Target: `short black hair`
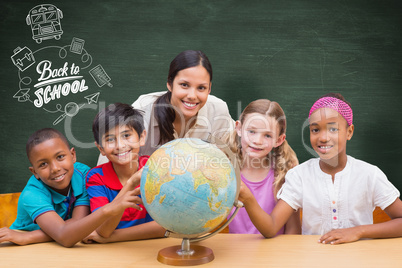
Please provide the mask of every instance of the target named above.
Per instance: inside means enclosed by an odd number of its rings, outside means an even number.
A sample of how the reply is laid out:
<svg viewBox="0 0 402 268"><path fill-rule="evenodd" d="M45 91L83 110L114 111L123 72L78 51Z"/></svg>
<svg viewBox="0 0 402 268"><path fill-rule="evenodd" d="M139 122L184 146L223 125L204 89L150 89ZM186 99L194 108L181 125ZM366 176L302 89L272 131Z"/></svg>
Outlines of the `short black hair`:
<svg viewBox="0 0 402 268"><path fill-rule="evenodd" d="M131 128L135 130L140 137L144 129L143 115L141 111L134 108L130 105L122 103L115 103L108 106L103 110L97 114L93 122L92 129L95 141L101 146L101 142L102 136L115 127L121 125L126 125Z"/></svg>
<svg viewBox="0 0 402 268"><path fill-rule="evenodd" d="M26 151L28 159L30 159L30 154L32 150L35 146L40 144L45 141L56 138L60 138L69 148L69 144L68 141L64 135L59 131L55 129L51 128L44 128L35 132L29 137L27 142L26 145Z"/></svg>

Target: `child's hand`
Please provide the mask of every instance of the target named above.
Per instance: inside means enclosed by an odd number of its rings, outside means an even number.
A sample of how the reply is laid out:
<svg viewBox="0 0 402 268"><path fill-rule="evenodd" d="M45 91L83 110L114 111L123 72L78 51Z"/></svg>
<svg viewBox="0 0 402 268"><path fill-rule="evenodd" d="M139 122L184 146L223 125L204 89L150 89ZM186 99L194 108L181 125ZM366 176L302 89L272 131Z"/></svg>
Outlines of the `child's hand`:
<svg viewBox="0 0 402 268"><path fill-rule="evenodd" d="M82 243L88 244L95 243L108 243L107 238L105 238L101 236L96 232L98 231L93 231L93 232L82 240Z"/></svg>
<svg viewBox="0 0 402 268"><path fill-rule="evenodd" d="M325 234L320 238L318 242L320 243L327 244L332 244L332 245L344 243L352 242L356 241L360 239L358 228L359 227L351 227L353 228L337 229L333 230Z"/></svg>
<svg viewBox="0 0 402 268"><path fill-rule="evenodd" d="M244 204L246 204L248 200L255 197L253 195L247 186L242 182L241 181L241 185L239 193L239 201L240 201Z"/></svg>
<svg viewBox="0 0 402 268"><path fill-rule="evenodd" d="M9 227L5 227L0 229L0 243L3 242L10 242L14 243L18 245L26 245L27 243L27 238L26 240L28 233L26 232L20 232L7 228Z"/></svg>
<svg viewBox="0 0 402 268"><path fill-rule="evenodd" d="M143 170L143 168L142 168L136 172L130 177L125 186L126 187L128 187L128 190L132 190L136 188L140 183L141 178Z"/></svg>
<svg viewBox="0 0 402 268"><path fill-rule="evenodd" d="M135 189L127 192L121 196L116 198L110 203L104 206L110 214L114 216L117 215L123 211L127 208L131 207L136 209L138 210L142 210L142 208L138 205L143 203L142 200L138 195L140 195L140 187Z"/></svg>

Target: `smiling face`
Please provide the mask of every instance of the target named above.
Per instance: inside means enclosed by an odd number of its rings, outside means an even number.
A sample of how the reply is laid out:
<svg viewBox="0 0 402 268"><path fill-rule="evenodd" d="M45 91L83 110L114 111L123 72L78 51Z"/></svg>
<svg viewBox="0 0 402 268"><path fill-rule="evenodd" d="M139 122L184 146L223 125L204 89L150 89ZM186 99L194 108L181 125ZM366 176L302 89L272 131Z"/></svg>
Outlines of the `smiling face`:
<svg viewBox="0 0 402 268"><path fill-rule="evenodd" d="M29 159L32 165L29 169L33 174L45 184L60 194L67 195L72 177L74 172L74 164L76 160L76 157L74 148L70 148L61 138L52 138L34 146L29 153Z"/></svg>
<svg viewBox="0 0 402 268"><path fill-rule="evenodd" d="M272 149L281 145L285 139L285 134L279 135L279 125L275 118L270 116L266 116L258 113L251 113L246 116L243 123L236 121L236 130L239 137L241 137L241 141L242 153L243 157L247 157L253 159L258 159L263 160L270 153Z"/></svg>
<svg viewBox="0 0 402 268"><path fill-rule="evenodd" d="M102 155L106 156L114 165L127 165L131 163L138 163L138 153L140 149L145 143L145 138L146 134L145 129L141 134L141 136L138 136L137 132L132 128L126 125L118 125L107 132L102 136L101 145L96 144Z"/></svg>
<svg viewBox="0 0 402 268"><path fill-rule="evenodd" d="M179 112L183 115L185 120L187 121L196 116L198 112L205 104L207 100L209 94L211 90L211 85L210 76L206 69L203 66L199 65L191 68L184 69L178 72L173 81L172 84L167 83L168 90L172 93L171 99L171 103L176 109L176 113Z"/></svg>
<svg viewBox="0 0 402 268"><path fill-rule="evenodd" d="M310 141L313 148L318 154L321 160L327 161L330 160L337 160L336 163L338 163L340 159L346 159L346 146L347 140L349 140L353 137L354 125L348 126L346 120L335 110L328 108L321 108L314 111L311 115L309 120L310 124Z"/></svg>

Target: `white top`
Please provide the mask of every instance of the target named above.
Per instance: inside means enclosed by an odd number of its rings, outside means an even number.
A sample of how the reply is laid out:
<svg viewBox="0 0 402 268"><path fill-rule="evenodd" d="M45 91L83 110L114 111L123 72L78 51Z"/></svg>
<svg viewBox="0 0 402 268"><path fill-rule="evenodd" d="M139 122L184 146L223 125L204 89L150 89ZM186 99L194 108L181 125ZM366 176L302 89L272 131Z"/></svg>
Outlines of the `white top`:
<svg viewBox="0 0 402 268"><path fill-rule="evenodd" d="M333 183L331 175L324 173L319 166L319 158L309 160L299 165L288 171L284 185L278 193L277 198L283 200L295 210L303 208L302 234L309 235L322 235L334 229L346 228L373 223L373 212L376 206L384 209L393 203L400 195L396 187L391 184L383 172L377 167L347 155L347 163L344 169L336 174Z"/></svg>
<svg viewBox="0 0 402 268"><path fill-rule="evenodd" d="M194 125L185 133L183 137L204 139L208 139L210 135L211 135L220 139L234 130L234 121L231 117L226 102L212 95L208 95L207 102L199 111ZM158 145L160 134L158 123L153 114L153 106L158 97L166 93L168 91L161 91L163 92L158 92L142 95L132 104L133 107L144 112L144 125L147 132L146 142L144 146L141 147L139 155L151 155L161 145ZM103 164L109 160L101 154L98 160L98 165ZM174 131L174 138L176 139L180 136Z"/></svg>

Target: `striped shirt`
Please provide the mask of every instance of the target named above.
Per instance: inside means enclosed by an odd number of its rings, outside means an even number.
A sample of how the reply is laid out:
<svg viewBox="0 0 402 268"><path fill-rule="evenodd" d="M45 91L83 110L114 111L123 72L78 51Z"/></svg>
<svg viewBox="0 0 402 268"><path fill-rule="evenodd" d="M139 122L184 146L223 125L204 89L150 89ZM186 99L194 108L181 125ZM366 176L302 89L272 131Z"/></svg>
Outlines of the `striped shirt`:
<svg viewBox="0 0 402 268"><path fill-rule="evenodd" d="M91 212L95 211L99 208L113 201L123 187L115 171L111 162L106 163L98 166L90 170L86 178L86 185L87 191L90 201ZM144 206L141 203L142 212L133 208L127 208L124 212L120 221L116 229L128 228L133 226L152 221L153 220L147 212ZM139 159L139 170L146 164L146 162L150 156L141 156Z"/></svg>

